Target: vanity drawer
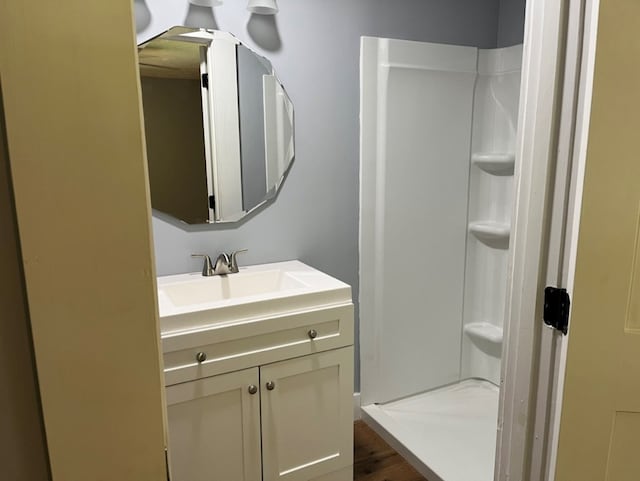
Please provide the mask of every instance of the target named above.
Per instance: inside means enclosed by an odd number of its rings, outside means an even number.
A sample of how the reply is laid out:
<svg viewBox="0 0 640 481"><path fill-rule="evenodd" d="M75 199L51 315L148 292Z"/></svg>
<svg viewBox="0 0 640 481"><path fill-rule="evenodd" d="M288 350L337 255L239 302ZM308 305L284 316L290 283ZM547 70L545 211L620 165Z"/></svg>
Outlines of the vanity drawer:
<svg viewBox="0 0 640 481"><path fill-rule="evenodd" d="M218 326L196 332L173 335L163 339L165 385L171 385L192 380L282 360L351 345L354 341L353 304L338 307L283 316L249 321L227 326Z"/></svg>

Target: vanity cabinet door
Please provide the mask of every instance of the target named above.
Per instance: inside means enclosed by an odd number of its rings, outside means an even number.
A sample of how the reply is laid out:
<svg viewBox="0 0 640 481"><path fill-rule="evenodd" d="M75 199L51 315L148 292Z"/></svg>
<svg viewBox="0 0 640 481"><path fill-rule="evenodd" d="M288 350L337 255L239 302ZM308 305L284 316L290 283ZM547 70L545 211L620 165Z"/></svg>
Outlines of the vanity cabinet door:
<svg viewBox="0 0 640 481"><path fill-rule="evenodd" d="M172 386L166 388L169 438L169 455L172 481L261 481L260 426L259 369L253 368L245 370L202 379Z"/></svg>
<svg viewBox="0 0 640 481"><path fill-rule="evenodd" d="M261 385L264 481L307 481L353 465L353 347L348 347L261 366Z"/></svg>

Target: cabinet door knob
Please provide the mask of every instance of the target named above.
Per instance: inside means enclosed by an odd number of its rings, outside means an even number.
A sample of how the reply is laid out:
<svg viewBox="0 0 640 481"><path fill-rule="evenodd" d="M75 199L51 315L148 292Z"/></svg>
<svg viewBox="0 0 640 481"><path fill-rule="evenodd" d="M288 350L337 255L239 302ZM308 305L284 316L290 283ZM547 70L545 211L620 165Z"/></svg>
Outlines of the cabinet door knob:
<svg viewBox="0 0 640 481"><path fill-rule="evenodd" d="M267 390L271 391L274 390L275 386L275 383L272 381L270 381L266 383L266 386Z"/></svg>
<svg viewBox="0 0 640 481"><path fill-rule="evenodd" d="M310 339L315 339L317 336L317 331L314 329L312 329L308 331L308 335Z"/></svg>
<svg viewBox="0 0 640 481"><path fill-rule="evenodd" d="M198 352L196 355L196 359L198 363L200 363L204 362L207 358L207 354L204 352Z"/></svg>
<svg viewBox="0 0 640 481"><path fill-rule="evenodd" d="M258 390L257 386L253 385L251 385L248 387L248 391L251 395L255 395L256 394Z"/></svg>

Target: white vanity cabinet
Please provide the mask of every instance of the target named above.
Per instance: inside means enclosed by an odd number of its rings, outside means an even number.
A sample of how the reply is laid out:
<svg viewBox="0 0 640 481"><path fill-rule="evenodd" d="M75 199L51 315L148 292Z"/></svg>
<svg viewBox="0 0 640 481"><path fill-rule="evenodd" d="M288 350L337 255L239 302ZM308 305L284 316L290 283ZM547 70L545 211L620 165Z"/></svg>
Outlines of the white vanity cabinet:
<svg viewBox="0 0 640 481"><path fill-rule="evenodd" d="M173 481L351 481L353 456L353 305L349 304L312 311L293 313L275 317L218 325L163 337L169 440L169 458Z"/></svg>
<svg viewBox="0 0 640 481"><path fill-rule="evenodd" d="M260 402L258 397L259 373L258 367L231 373L215 376L166 387L166 393L172 480L179 481L205 481L218 480L257 481L261 479ZM254 386L257 393L252 395L249 391L249 386Z"/></svg>
<svg viewBox="0 0 640 481"><path fill-rule="evenodd" d="M353 461L353 347L348 347L292 359L264 366L260 368L261 389L263 481L307 481L349 467L347 479L352 480L351 466ZM335 480L343 479L336 474Z"/></svg>

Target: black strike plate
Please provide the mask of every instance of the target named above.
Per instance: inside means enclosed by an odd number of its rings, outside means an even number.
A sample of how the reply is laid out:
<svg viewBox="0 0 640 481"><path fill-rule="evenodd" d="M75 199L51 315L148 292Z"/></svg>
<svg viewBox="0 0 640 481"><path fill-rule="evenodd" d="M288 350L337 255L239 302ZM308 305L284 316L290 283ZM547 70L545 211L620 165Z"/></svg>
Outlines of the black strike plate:
<svg viewBox="0 0 640 481"><path fill-rule="evenodd" d="M545 324L558 330L566 335L568 331L568 327L570 303L570 299L566 289L547 286L545 289L544 308L543 319Z"/></svg>

